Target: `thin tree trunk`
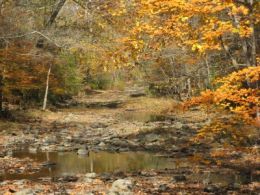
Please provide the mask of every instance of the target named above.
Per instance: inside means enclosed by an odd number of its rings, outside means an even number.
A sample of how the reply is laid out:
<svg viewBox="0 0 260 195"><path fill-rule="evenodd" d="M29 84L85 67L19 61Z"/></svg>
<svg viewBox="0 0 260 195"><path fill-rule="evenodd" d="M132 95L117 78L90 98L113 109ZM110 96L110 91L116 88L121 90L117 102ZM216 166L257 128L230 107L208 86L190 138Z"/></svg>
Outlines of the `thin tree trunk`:
<svg viewBox="0 0 260 195"><path fill-rule="evenodd" d="M237 60L233 57L228 46L224 43L223 37L221 36L220 38L221 44L223 48L226 53L230 58L234 67L238 68L238 64Z"/></svg>
<svg viewBox="0 0 260 195"><path fill-rule="evenodd" d="M59 13L66 2L66 0L59 0L59 3L58 1L57 5L52 12L52 13L48 20L44 25L44 30L46 30L51 27ZM36 45L37 47L42 48L44 44L44 40L42 39L38 39Z"/></svg>
<svg viewBox="0 0 260 195"><path fill-rule="evenodd" d="M204 59L205 60L205 64L207 69L207 78L208 84L207 89L208 87L211 88L211 75L210 66L208 62L208 58L206 55Z"/></svg>
<svg viewBox="0 0 260 195"><path fill-rule="evenodd" d="M0 112L4 111L3 110L3 95L2 86L0 86Z"/></svg>
<svg viewBox="0 0 260 195"><path fill-rule="evenodd" d="M51 71L52 65L53 64L50 64L47 75L46 83L45 96L44 94L43 108L41 109L45 110L47 105L48 94L49 90L49 79Z"/></svg>
<svg viewBox="0 0 260 195"><path fill-rule="evenodd" d="M50 27L53 23L58 15L60 11L64 5L66 1L67 0L59 0L58 4L57 5L51 15L47 23L46 24L46 28Z"/></svg>
<svg viewBox="0 0 260 195"><path fill-rule="evenodd" d="M4 111L3 110L3 100L4 94L3 94L4 80L4 74L3 76L4 71L3 69L0 73L0 112Z"/></svg>
<svg viewBox="0 0 260 195"><path fill-rule="evenodd" d="M254 0L250 0L250 4L251 8L250 6L251 11L250 18L250 26L252 30L251 41L252 46L251 48L251 52L252 66L257 66L256 59L256 45L257 41L256 43L255 30L254 21L253 10L252 12L253 8Z"/></svg>
<svg viewBox="0 0 260 195"><path fill-rule="evenodd" d="M241 42L242 44L242 48L244 55L246 63L247 68L248 67L251 66L250 57L251 59L251 57L248 51L248 45L246 39L247 38L240 37ZM234 24L239 30L240 26L239 20L237 15L233 15L231 18L234 20Z"/></svg>
<svg viewBox="0 0 260 195"><path fill-rule="evenodd" d="M192 97L193 94L192 93L191 83L191 79L189 78L187 79L187 83L188 87L187 85L188 89L188 98Z"/></svg>

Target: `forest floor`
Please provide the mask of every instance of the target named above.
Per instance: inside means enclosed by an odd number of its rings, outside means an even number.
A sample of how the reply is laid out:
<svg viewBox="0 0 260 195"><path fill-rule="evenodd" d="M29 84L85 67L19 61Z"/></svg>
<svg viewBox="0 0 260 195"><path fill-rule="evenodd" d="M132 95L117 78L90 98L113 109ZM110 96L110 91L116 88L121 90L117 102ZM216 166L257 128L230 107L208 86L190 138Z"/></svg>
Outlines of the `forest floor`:
<svg viewBox="0 0 260 195"><path fill-rule="evenodd" d="M1 120L0 125L0 194L103 194L245 194L260 194L260 166L259 149L256 144L255 149L245 147L241 148L227 146L223 143L214 142L210 143L195 143L191 141L199 129L208 124L210 120L215 114L208 114L200 109L193 109L184 113L176 108L177 103L169 99L161 98L153 98L144 96L142 89L130 89L123 91L99 91L93 94L76 99L67 104L59 105L63 108L57 108L47 111L32 110L18 111L14 114L15 121ZM54 164L47 156L44 162L38 158L33 158L29 153L35 154L42 153L49 155L61 153L78 154L84 153L86 146L88 151L98 154L102 152L125 154L131 155L141 151L171 162L172 166L159 169L152 168L129 170L114 170L95 173L80 172L72 175L41 175L42 169L54 170L59 164ZM71 161L79 166L81 161L77 158ZM28 155L19 155L19 151L28 151ZM106 164L105 160L110 161L110 156L105 159L101 159L101 163ZM129 159L124 157L121 161Z"/></svg>

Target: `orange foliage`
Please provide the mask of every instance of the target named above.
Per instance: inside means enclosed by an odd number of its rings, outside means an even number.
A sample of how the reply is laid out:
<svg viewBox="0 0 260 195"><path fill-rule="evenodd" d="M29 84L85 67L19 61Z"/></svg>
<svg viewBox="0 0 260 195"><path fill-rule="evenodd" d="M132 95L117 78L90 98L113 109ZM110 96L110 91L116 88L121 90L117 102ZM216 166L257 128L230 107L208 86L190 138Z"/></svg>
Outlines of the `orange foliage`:
<svg viewBox="0 0 260 195"><path fill-rule="evenodd" d="M0 74L2 86L1 85L1 90L3 93L5 101L17 101L24 91L34 89L38 90L44 88L48 66L47 66L50 61L49 57L46 57L42 54L38 55L35 51L33 44L27 41L17 41L9 44L7 48L0 49Z"/></svg>
<svg viewBox="0 0 260 195"><path fill-rule="evenodd" d="M216 81L216 85L221 85L214 91L210 91L202 92L201 96L193 98L184 104L188 107L195 105L215 105L230 111L233 113L238 114L247 122L253 122L253 120L259 120L257 117L257 110L260 106L260 100L259 102L260 92L259 88L260 82L260 67L259 66L255 67L249 67L233 73L223 78Z"/></svg>

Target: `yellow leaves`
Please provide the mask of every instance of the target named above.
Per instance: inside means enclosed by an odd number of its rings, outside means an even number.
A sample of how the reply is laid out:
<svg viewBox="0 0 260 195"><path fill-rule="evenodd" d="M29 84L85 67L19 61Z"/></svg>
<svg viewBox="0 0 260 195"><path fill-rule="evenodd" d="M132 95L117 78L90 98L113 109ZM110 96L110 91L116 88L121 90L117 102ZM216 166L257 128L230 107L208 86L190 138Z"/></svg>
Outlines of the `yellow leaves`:
<svg viewBox="0 0 260 195"><path fill-rule="evenodd" d="M225 109L227 109L232 112L238 114L248 121L252 121L252 120L256 115L257 109L256 111L257 106L260 106L260 92L258 88L260 77L260 67L259 66L255 67L249 67L233 73L223 78L218 80L216 84L221 83L222 85L214 91L208 91L202 92L200 96L193 98L185 103L186 106L189 107L193 105L216 105Z"/></svg>
<svg viewBox="0 0 260 195"><path fill-rule="evenodd" d="M103 29L104 29L106 25L104 23L100 22L98 22L98 25Z"/></svg>
<svg viewBox="0 0 260 195"><path fill-rule="evenodd" d="M201 45L197 43L196 43L192 45L192 51L199 51L201 53L205 52L204 51L204 47Z"/></svg>
<svg viewBox="0 0 260 195"><path fill-rule="evenodd" d="M181 17L181 21L184 22L188 21L189 17Z"/></svg>
<svg viewBox="0 0 260 195"><path fill-rule="evenodd" d="M173 41L178 42L184 46L188 46L193 52L203 53L216 50L221 50L222 48L219 40L219 36L232 35L243 37L250 37L252 34L252 30L250 27L250 15L249 10L245 6L236 4L234 1L224 1L216 0L212 1L206 0L191 0L193 1L175 0L162 1L154 0L142 0L139 5L139 11L142 13L140 18L143 22L136 25L135 35L143 33L147 33L150 37L154 38L156 36L170 40L167 44ZM235 22L234 16L237 17ZM256 20L260 17L256 17Z"/></svg>
<svg viewBox="0 0 260 195"><path fill-rule="evenodd" d="M240 15L238 14L244 15L248 15L249 13L248 7L247 9L245 6L238 6L238 7L235 5L233 5L232 8L232 13L236 15Z"/></svg>

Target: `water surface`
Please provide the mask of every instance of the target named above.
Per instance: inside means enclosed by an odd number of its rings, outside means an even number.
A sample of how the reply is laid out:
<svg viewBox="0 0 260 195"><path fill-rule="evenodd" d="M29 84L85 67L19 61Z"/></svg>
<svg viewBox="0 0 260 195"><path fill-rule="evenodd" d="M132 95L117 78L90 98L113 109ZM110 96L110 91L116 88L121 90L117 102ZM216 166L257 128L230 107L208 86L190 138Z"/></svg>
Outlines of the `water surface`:
<svg viewBox="0 0 260 195"><path fill-rule="evenodd" d="M78 155L74 152L43 152L31 153L26 150L22 151L14 152L14 156L20 158L24 158L28 157L38 162L43 163L47 161L55 163L57 165L44 167L38 172L33 174L4 174L1 179L36 179L40 177L55 177L60 176L82 174L92 172L99 173L119 171L134 171L147 170L156 169L154 170L169 168L175 168L176 164L170 159L157 156L154 154L146 152L131 152L113 153L101 151L96 153L97 152L90 152L88 156L82 156ZM182 165L185 166L185 163Z"/></svg>

